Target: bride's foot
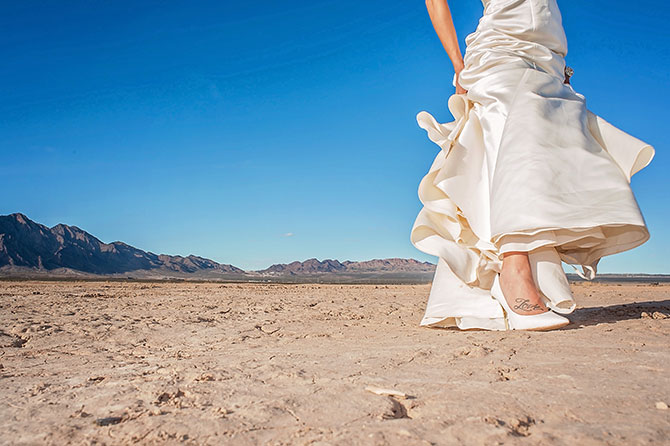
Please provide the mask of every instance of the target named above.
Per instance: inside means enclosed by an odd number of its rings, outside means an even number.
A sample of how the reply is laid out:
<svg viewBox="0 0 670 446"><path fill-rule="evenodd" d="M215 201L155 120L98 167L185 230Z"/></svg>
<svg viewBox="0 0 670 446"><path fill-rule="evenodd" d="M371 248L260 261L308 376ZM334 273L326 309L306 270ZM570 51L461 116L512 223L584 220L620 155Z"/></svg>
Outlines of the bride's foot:
<svg viewBox="0 0 670 446"><path fill-rule="evenodd" d="M504 254L502 269L500 276L500 286L507 302L513 311L521 315L531 315L543 313L550 310L544 305L533 279L532 273L527 253L523 252L510 252Z"/></svg>

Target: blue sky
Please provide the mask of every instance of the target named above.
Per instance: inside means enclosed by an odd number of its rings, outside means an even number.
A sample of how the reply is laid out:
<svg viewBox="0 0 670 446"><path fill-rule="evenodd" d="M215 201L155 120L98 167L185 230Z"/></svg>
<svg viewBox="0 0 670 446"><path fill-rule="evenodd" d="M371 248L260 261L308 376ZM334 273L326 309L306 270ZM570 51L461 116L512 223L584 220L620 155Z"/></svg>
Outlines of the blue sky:
<svg viewBox="0 0 670 446"><path fill-rule="evenodd" d="M312 257L357 260L390 257L408 257L435 262L435 258L416 250L409 241L409 232L420 207L416 188L439 149L416 124L415 115L425 109L442 122L453 120L446 106L452 90L452 66L431 26L423 1L270 1L242 2L98 1L4 2L0 19L0 141L1 215L19 211L48 226L64 223L78 226L107 242L119 240L155 253L195 254L250 270ZM642 247L601 260L600 272L670 273L668 211L667 99L670 90L669 7L665 2L600 0L584 2L559 0L569 45L567 63L576 69L571 84L587 98L588 109L656 148L655 161L633 178L632 186L653 237ZM483 9L479 0L450 2L463 51L465 36L474 30Z"/></svg>

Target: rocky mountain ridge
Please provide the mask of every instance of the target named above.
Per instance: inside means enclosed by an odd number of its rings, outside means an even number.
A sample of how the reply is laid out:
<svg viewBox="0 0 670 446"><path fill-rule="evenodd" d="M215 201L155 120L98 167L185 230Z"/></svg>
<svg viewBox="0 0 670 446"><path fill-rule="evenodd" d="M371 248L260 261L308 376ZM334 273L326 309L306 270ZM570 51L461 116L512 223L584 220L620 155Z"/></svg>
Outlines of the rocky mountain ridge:
<svg viewBox="0 0 670 446"><path fill-rule="evenodd" d="M231 264L221 264L213 260L193 255L188 256L157 254L139 249L119 241L106 243L76 226L58 224L50 228L31 220L21 212L0 216L0 273L10 274L19 271L82 273L97 275L119 275L141 272L168 277L176 274L181 277L194 276L213 278L220 276L252 277L265 276L304 276L330 274L356 275L373 273L392 274L431 274L436 266L428 262L421 262L414 259L394 258L357 261L329 259L319 260L315 258L283 264L275 264L262 270L246 271Z"/></svg>

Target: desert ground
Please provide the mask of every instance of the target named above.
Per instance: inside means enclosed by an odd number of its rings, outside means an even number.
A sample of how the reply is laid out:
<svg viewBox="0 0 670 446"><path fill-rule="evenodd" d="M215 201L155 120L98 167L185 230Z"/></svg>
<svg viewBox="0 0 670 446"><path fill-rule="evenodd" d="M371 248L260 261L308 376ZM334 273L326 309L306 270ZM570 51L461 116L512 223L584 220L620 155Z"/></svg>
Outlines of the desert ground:
<svg viewBox="0 0 670 446"><path fill-rule="evenodd" d="M545 332L490 332L418 327L431 285L254 284L166 282L0 281L0 444L109 445L123 444L262 445L440 445L444 444L611 445L669 444L670 432L670 284L624 284L572 283L579 308L569 316L572 323L563 329Z"/></svg>

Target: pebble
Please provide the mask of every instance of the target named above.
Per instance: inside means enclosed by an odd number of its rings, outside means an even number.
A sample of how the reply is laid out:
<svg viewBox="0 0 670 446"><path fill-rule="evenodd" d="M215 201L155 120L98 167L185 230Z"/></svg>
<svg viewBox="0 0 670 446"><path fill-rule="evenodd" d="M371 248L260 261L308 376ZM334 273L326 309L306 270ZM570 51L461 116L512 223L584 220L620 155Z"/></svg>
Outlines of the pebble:
<svg viewBox="0 0 670 446"><path fill-rule="evenodd" d="M95 423L99 426L106 426L120 423L122 421L122 417L107 417L105 418L99 418L95 420Z"/></svg>

